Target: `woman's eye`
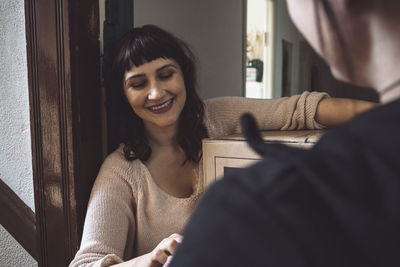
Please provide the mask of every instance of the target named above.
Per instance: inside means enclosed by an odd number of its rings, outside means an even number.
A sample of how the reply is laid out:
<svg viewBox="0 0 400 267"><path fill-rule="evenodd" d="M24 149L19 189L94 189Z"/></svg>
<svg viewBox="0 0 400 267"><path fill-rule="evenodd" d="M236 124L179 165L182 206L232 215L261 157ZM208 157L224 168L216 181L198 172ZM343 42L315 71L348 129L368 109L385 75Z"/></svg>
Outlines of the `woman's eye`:
<svg viewBox="0 0 400 267"><path fill-rule="evenodd" d="M134 82L129 84L128 87L134 88L135 89L139 89L145 86L146 82L144 81L142 82Z"/></svg>
<svg viewBox="0 0 400 267"><path fill-rule="evenodd" d="M167 79L171 77L172 77L173 73L174 72L168 72L166 73L161 73L159 76L160 79Z"/></svg>

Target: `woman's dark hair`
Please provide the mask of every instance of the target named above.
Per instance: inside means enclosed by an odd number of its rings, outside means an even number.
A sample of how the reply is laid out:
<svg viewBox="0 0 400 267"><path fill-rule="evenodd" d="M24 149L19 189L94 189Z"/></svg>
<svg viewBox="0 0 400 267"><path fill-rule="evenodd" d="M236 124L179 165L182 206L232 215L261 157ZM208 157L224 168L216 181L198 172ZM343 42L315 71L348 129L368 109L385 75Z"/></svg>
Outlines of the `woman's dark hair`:
<svg viewBox="0 0 400 267"><path fill-rule="evenodd" d="M201 151L202 145L201 140L207 136L207 132L203 123L204 111L204 105L196 91L196 74L195 57L189 46L183 41L166 31L154 25L146 25L144 26L131 29L119 42L116 47L114 58L111 70L110 85L112 89L111 99L107 100L112 102L110 106L114 109L112 113L116 115L114 119L118 120L119 127L120 141L124 145L123 149L126 160L133 160L137 158L143 161L148 160L152 152L145 131L142 119L138 117L131 107L126 99L123 89L123 80L125 72L134 66L138 67L146 63L160 58L171 59L175 60L179 65L182 71L186 90L186 102L180 115L178 125L177 142L186 154L186 161L198 162L201 158Z"/></svg>

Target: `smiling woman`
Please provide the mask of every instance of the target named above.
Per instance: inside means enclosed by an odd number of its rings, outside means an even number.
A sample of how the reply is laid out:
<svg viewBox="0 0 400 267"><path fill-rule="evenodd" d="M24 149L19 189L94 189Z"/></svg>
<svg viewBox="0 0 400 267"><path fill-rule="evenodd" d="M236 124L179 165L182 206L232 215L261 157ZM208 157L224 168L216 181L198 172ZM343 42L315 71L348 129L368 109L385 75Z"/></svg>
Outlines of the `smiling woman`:
<svg viewBox="0 0 400 267"><path fill-rule="evenodd" d="M116 263L122 266L158 266L167 262L173 255L182 238L180 235L205 189L202 183L202 152L201 142L203 138L223 136L240 132L239 118L242 113L249 112L253 114L263 130L319 129L325 127L314 119L319 118L320 122L324 122L326 118L325 102L336 101L325 94L305 92L301 95L278 99L248 99L240 97L224 97L202 101L196 91L196 76L194 56L187 44L160 28L150 25L130 30L118 45L111 75L112 86L115 94L111 101L117 115L115 119L120 123L120 147L110 154L104 162L93 187L88 207L81 246L70 266L109 266ZM369 105L361 105L361 108L340 116L336 122L342 122ZM342 105L328 105L341 110Z"/></svg>
<svg viewBox="0 0 400 267"><path fill-rule="evenodd" d="M163 118L173 113L176 108L180 107L178 114L180 123L174 126L178 128L176 138L179 145L185 152L187 159L196 162L200 160L199 152L201 148L201 139L206 136L206 129L201 122L204 112L203 103L195 90L196 82L195 57L188 45L165 31L153 26L145 26L141 28L134 28L122 38L117 47L111 75L111 82L114 92L110 107L115 107L115 114L121 121L120 134L121 140L124 144L124 152L126 157L132 159L139 159L145 161L150 157L152 148L146 135L144 125L147 121L142 119L140 114L147 114L154 119ZM158 105L174 96L173 109L162 116L154 116L158 113L150 112L142 113L143 109L136 111L134 106L140 101L146 101L146 103L141 103L142 107L148 107L152 105ZM175 90L180 90L182 94L176 94ZM172 123L163 120L163 124ZM171 73L171 79L167 76ZM150 94L148 99L146 93ZM147 98L143 100L140 96Z"/></svg>

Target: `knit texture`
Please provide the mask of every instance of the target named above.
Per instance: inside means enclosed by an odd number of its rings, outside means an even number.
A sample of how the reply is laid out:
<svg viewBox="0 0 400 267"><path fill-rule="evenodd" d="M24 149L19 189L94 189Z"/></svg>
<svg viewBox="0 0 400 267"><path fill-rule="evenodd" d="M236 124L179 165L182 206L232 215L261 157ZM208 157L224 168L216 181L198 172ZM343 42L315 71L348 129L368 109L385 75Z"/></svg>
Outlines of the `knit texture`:
<svg viewBox="0 0 400 267"><path fill-rule="evenodd" d="M147 253L154 249L162 239L174 233L181 233L194 210L199 199L204 190L203 184L202 159L197 172L198 181L193 194L187 198L177 198L166 193L154 181L145 165L138 159L131 161L126 160L121 146L107 157L100 170L93 187L88 206L82 239L80 248L70 266L107 266L122 262ZM210 137L214 138L234 134L240 132L239 117L245 112L250 112L255 117L260 129L268 130L320 129L324 127L317 123L314 118L318 104L328 94L304 92L300 95L277 99L252 99L237 97L224 97L206 100L204 122Z"/></svg>

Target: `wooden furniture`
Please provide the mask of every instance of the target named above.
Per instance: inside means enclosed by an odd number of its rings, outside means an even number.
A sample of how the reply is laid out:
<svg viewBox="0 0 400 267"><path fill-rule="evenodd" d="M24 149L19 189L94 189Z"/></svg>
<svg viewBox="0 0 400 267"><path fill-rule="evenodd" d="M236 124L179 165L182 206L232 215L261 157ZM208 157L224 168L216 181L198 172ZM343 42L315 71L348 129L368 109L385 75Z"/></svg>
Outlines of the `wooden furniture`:
<svg viewBox="0 0 400 267"><path fill-rule="evenodd" d="M214 139L209 138L203 140L203 159L204 185L207 186L223 176L228 172L236 168L243 168L259 161L262 158L248 146L243 136L239 135L230 136ZM266 131L261 133L264 141L268 143L282 143L291 146L307 149L312 147L319 139L323 134L322 130L303 130L299 131Z"/></svg>

